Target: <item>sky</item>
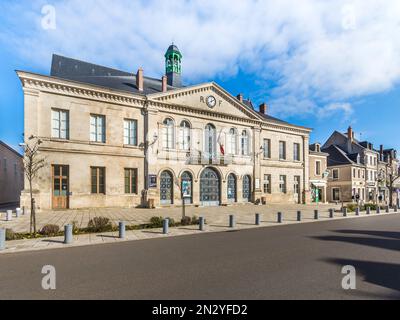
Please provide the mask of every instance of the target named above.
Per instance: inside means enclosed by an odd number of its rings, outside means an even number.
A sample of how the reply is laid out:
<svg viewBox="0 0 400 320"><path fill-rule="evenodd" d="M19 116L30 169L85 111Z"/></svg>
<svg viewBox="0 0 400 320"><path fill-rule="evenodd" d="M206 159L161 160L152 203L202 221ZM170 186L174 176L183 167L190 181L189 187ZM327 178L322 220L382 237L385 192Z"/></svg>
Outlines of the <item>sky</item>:
<svg viewBox="0 0 400 320"><path fill-rule="evenodd" d="M164 71L164 52L173 41L183 54L183 78L186 85L215 81L234 95L242 93L257 106L263 102L268 104L270 114L293 123L313 128L311 141L324 143L334 130L345 132L351 124L358 139L371 141L377 149L381 145L400 149L399 129L400 105L400 0L279 0L180 0L114 0L61 0L57 1L27 0L1 0L0 5L0 139L16 148L22 140L23 128L23 91L14 70L23 70L49 75L52 54L55 53L131 72L143 67L146 76L161 78Z"/></svg>

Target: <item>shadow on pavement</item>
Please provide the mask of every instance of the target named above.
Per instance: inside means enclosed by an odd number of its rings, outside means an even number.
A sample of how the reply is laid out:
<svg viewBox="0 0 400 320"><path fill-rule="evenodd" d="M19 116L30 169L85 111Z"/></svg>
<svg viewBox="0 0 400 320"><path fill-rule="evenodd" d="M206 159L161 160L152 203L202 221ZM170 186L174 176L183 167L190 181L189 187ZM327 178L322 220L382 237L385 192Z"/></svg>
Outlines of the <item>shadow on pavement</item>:
<svg viewBox="0 0 400 320"><path fill-rule="evenodd" d="M393 290L398 291L398 293L388 296L381 298L400 299L400 264L389 263L385 263L370 261L366 261L346 259L327 259L326 262L336 264L340 266L350 265L355 267L357 275L362 275L365 281L372 284L387 288Z"/></svg>

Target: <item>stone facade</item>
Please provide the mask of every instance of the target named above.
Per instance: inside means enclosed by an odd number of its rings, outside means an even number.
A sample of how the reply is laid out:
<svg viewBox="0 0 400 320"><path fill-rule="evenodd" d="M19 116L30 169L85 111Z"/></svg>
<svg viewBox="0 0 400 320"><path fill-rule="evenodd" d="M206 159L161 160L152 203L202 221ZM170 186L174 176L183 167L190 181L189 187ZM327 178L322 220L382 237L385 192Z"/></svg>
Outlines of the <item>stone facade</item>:
<svg viewBox="0 0 400 320"><path fill-rule="evenodd" d="M23 189L24 183L24 178L23 159L21 155L6 144L0 140L0 204L13 204L19 201L20 194Z"/></svg>
<svg viewBox="0 0 400 320"><path fill-rule="evenodd" d="M310 146L310 153L309 157L310 167L310 186L312 201L320 203L318 202L326 203L328 200L327 192L328 176L329 174L327 166L327 157L330 155L321 151L321 144L317 143Z"/></svg>
<svg viewBox="0 0 400 320"><path fill-rule="evenodd" d="M34 186L38 209L56 208L55 204L60 196L66 198L62 206L69 208L159 206L181 205L183 192L186 204L202 206L267 202L308 203L310 199L309 168L309 139L310 129L289 124L254 110L216 84L210 83L181 88L175 88L149 94L114 90L85 83L25 72L17 72L23 86L25 101L25 137L33 136L38 137L43 141L40 152L47 162ZM133 145L125 144L125 120L135 120L136 141ZM67 134L64 138L54 136L54 115L65 118ZM92 137L99 126L105 130L103 138L95 142ZM21 197L22 205L28 205L26 190ZM104 119L94 125L91 121L99 115ZM265 139L269 141L268 155L264 148ZM266 187L266 176L270 176L270 188Z"/></svg>

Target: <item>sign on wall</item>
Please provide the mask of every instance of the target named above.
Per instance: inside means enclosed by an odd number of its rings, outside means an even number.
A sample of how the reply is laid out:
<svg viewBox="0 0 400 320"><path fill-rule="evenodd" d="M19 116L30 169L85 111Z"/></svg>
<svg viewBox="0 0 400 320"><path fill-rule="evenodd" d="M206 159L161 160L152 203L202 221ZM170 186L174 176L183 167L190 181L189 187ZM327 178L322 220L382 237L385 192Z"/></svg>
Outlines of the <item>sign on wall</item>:
<svg viewBox="0 0 400 320"><path fill-rule="evenodd" d="M157 188L157 175L150 174L148 177L148 184L149 188Z"/></svg>

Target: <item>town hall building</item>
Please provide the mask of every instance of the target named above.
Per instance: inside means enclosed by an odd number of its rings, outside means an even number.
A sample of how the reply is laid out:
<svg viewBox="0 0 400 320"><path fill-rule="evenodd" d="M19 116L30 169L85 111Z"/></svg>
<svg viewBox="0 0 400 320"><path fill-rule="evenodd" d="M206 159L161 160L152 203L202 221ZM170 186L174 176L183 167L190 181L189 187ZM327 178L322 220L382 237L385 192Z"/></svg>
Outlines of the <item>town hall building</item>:
<svg viewBox="0 0 400 320"><path fill-rule="evenodd" d="M161 79L147 78L141 68L134 74L53 54L50 76L21 71L17 72L24 90L25 131L26 143L30 143L29 136L41 139L40 152L46 163L34 185L36 202L39 209L54 209L112 207L157 207L181 205L184 201L186 205L205 206L233 205L248 203L262 204L275 203L310 203L309 162L309 141L310 129L285 122L269 115L267 105L263 104L257 108L240 94L235 97L214 82L184 86L182 80L182 54L175 45L171 45L165 55L165 74ZM21 195L21 206L29 204L27 189Z"/></svg>

